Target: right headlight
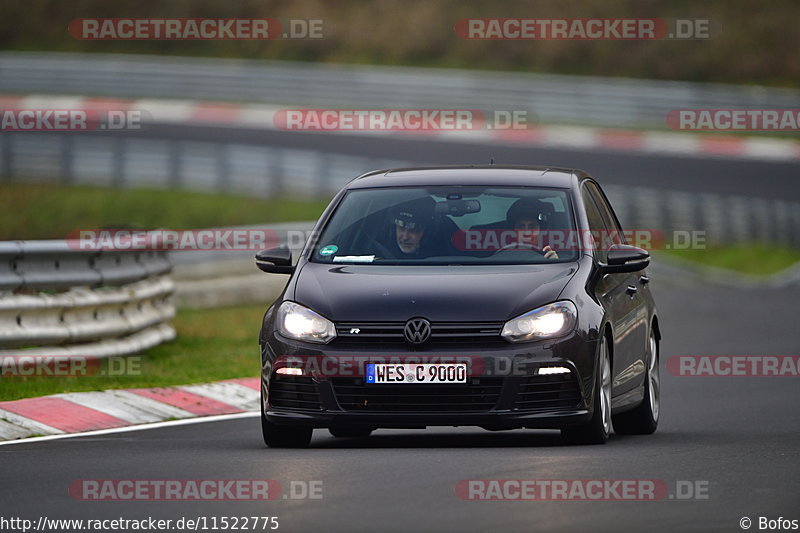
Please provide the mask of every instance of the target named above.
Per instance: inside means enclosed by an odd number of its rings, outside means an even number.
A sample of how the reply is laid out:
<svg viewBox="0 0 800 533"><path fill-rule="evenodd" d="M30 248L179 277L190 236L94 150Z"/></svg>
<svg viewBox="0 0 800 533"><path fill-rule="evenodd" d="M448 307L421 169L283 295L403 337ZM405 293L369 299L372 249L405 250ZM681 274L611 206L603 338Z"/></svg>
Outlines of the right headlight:
<svg viewBox="0 0 800 533"><path fill-rule="evenodd" d="M314 311L291 301L284 301L278 309L276 320L279 333L285 337L302 341L325 344L329 342L336 337L335 324Z"/></svg>
<svg viewBox="0 0 800 533"><path fill-rule="evenodd" d="M577 309L571 301L559 301L533 310L508 321L504 325L501 336L512 342L524 342L558 337L566 334L573 330L577 322Z"/></svg>

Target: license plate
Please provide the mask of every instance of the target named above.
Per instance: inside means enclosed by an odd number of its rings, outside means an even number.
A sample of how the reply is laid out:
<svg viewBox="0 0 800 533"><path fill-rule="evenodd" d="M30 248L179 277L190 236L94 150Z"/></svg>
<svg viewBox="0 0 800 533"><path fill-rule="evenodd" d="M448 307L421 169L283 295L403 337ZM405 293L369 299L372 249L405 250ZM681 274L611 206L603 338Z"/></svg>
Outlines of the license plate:
<svg viewBox="0 0 800 533"><path fill-rule="evenodd" d="M452 384L467 383L467 363L441 363L387 364L366 364L366 384Z"/></svg>

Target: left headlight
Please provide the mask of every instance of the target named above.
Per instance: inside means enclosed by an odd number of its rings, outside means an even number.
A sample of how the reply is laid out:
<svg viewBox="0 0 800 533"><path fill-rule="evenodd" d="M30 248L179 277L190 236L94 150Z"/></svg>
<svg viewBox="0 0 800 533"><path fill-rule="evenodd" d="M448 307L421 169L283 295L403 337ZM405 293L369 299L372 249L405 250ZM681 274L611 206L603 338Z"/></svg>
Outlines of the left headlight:
<svg viewBox="0 0 800 533"><path fill-rule="evenodd" d="M519 316L505 323L502 331L501 336L512 342L523 342L562 336L573 330L577 322L577 309L571 301L559 301L536 309Z"/></svg>
<svg viewBox="0 0 800 533"><path fill-rule="evenodd" d="M330 321L312 310L290 301L285 301L280 306L277 313L277 327L280 334L291 339L324 344L329 342L336 337L335 325Z"/></svg>

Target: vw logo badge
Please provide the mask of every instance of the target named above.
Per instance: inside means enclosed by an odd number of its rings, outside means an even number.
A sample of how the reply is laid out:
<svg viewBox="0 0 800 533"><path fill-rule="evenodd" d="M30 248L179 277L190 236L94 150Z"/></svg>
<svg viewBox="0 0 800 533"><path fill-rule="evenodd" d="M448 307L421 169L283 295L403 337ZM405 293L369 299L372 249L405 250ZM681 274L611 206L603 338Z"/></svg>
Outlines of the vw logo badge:
<svg viewBox="0 0 800 533"><path fill-rule="evenodd" d="M423 318L415 318L407 321L404 328L404 336L407 342L413 345L419 345L428 341L431 335L431 326L429 321Z"/></svg>

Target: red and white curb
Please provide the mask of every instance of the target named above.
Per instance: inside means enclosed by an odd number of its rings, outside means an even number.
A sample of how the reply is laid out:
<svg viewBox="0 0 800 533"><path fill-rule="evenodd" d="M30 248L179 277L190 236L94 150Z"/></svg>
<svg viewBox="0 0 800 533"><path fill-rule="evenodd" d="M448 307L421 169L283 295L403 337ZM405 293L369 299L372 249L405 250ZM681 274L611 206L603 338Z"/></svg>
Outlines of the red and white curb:
<svg viewBox="0 0 800 533"><path fill-rule="evenodd" d="M0 442L36 436L47 436L89 432L137 425L210 416L257 412L259 408L260 396L260 378L243 378L204 384L170 387L126 389L58 394L42 397L0 402Z"/></svg>
<svg viewBox="0 0 800 533"><path fill-rule="evenodd" d="M325 134L378 135L417 137L489 144L532 146L569 149L582 149L693 156L708 156L775 161L795 161L800 159L800 141L769 137L671 131L650 131L607 129L603 128L543 125L521 130L492 130L403 132L389 131L326 131ZM0 95L0 109L40 109L114 111L142 111L148 114L153 122L207 125L276 130L274 118L277 111L288 108L261 104L244 104L187 100L145 99L121 99L42 95Z"/></svg>

